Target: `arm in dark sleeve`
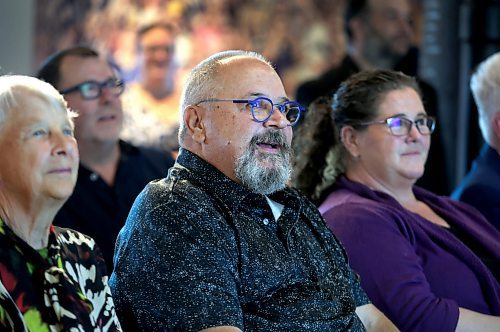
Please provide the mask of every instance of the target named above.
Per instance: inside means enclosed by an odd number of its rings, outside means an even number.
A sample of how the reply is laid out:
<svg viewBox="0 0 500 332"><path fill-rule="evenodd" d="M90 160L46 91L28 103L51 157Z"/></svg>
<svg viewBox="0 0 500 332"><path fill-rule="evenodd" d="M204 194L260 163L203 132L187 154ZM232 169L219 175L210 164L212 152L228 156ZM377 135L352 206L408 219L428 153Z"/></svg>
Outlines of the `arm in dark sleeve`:
<svg viewBox="0 0 500 332"><path fill-rule="evenodd" d="M213 326L233 326L243 329L242 315L238 295L237 253L237 248L233 246L232 233L215 211L206 209L206 205L193 206L190 202L170 202L148 212L132 210L128 220L118 239L115 255L115 270L112 277L111 285L117 304L120 319L133 319L142 330L169 330L196 331Z"/></svg>
<svg viewBox="0 0 500 332"><path fill-rule="evenodd" d="M491 223L498 229L500 230L500 191L496 186L495 188L496 183L492 183L488 185L478 183L469 186L465 188L458 199L463 202L473 206ZM487 195L483 193L492 193Z"/></svg>

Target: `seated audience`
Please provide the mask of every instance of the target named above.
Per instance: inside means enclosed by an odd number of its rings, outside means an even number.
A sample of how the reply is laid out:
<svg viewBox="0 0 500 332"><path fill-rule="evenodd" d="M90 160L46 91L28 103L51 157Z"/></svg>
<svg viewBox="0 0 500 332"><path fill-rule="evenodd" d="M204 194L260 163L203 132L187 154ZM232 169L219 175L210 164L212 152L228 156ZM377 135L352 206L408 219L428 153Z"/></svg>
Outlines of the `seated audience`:
<svg viewBox="0 0 500 332"><path fill-rule="evenodd" d="M299 119L303 108L287 98L282 82L270 63L259 54L242 51L228 51L213 55L196 66L190 74L181 99L183 117L179 139L181 148L176 165L171 169L167 178L149 184L135 202L128 219L118 238L115 256L115 269L109 283L117 300L118 314L129 331L169 330L174 331L364 331L363 323L369 331L395 331L394 325L371 304L360 286L358 279L347 264L345 254L340 244L328 229L316 208L295 190L287 187L290 172L292 127Z"/></svg>
<svg viewBox="0 0 500 332"><path fill-rule="evenodd" d="M500 231L500 52L491 56L480 64L478 68L471 78L470 87L476 103L479 115L479 124L485 143L479 155L474 161L471 169L453 193L452 198L468 203L477 209Z"/></svg>
<svg viewBox="0 0 500 332"><path fill-rule="evenodd" d="M120 326L116 316L106 273L106 268L100 251L93 239L76 231L52 226L55 215L73 191L76 182L78 166L78 149L73 133L73 114L68 110L64 98L49 84L29 76L1 76L0 81L0 150L4 156L4 162L0 163L0 331L117 331Z"/></svg>
<svg viewBox="0 0 500 332"><path fill-rule="evenodd" d="M313 190L319 198L328 195L319 208L328 225L345 247L351 266L360 276L362 286L375 305L403 331L498 331L500 327L500 269L500 233L469 205L438 196L413 184L423 173L432 134L435 128L435 120L425 113L416 80L401 73L383 70L356 73L344 82L334 96L331 108L324 105L312 109L302 127L315 132L330 132L329 147L323 146L323 157L310 151L296 151L297 157L310 160L297 169L304 184L308 171L314 178L316 170L323 169L322 182ZM313 146L323 137L302 137L299 130L295 144Z"/></svg>
<svg viewBox="0 0 500 332"><path fill-rule="evenodd" d="M38 73L38 77L53 85L63 94L70 108L79 115L75 120L75 134L80 152L80 164L76 187L74 192L57 215L54 224L74 229L93 237L102 250L109 272L112 272L112 262L115 242L118 232L124 224L130 209L136 197L148 182L165 176L173 161L168 152L149 148L137 147L119 139L123 116L120 97L125 88L123 83L117 76L111 65L107 62L93 49L82 46L75 46L59 52L48 58Z"/></svg>

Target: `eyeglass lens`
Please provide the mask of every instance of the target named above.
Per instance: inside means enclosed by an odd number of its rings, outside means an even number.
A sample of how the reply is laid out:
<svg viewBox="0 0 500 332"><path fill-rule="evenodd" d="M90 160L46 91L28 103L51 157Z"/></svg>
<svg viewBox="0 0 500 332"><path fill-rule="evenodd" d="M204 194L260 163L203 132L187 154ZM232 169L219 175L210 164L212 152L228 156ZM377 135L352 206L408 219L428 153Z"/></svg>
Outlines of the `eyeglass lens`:
<svg viewBox="0 0 500 332"><path fill-rule="evenodd" d="M273 111L273 107L278 108L280 112L282 112L290 123L291 124L295 124L300 116L300 109L299 105L294 102L286 102L283 104L277 105L273 105L272 102L267 99L263 98L257 98L251 105L252 109L252 113L255 119L262 122L265 121L271 117Z"/></svg>
<svg viewBox="0 0 500 332"><path fill-rule="evenodd" d="M432 133L434 129L435 123L434 119L427 117L420 118L414 121L401 117L396 117L387 119L387 123L393 135L407 135L410 131L414 122L418 131L423 135L427 135Z"/></svg>
<svg viewBox="0 0 500 332"><path fill-rule="evenodd" d="M101 83L94 81L86 82L80 85L80 91L84 99L93 99L98 98L101 94L104 88L110 89L112 93L116 96L120 95L124 90L124 85L122 81L113 78Z"/></svg>

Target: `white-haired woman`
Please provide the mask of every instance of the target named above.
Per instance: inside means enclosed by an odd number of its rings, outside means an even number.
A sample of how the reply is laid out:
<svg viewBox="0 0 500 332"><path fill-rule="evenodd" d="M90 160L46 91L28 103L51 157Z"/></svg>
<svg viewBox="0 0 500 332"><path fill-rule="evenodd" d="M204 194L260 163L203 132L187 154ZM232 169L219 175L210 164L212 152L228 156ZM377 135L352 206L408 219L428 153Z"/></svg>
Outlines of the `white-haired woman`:
<svg viewBox="0 0 500 332"><path fill-rule="evenodd" d="M4 159L0 163L0 330L25 331L29 330L44 331L114 331L120 329L107 281L105 266L102 256L93 239L75 231L51 226L54 217L65 201L71 195L76 181L79 157L76 140L73 135L72 113L67 109L64 99L51 85L30 76L0 76L0 150Z"/></svg>

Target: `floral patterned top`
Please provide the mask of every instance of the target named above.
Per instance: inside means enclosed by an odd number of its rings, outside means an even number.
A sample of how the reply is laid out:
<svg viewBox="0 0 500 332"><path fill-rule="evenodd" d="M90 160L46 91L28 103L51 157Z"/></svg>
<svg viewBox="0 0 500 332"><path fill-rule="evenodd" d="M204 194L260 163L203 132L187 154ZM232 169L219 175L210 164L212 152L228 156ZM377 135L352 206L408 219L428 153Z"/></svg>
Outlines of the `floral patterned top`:
<svg viewBox="0 0 500 332"><path fill-rule="evenodd" d="M115 331L121 330L115 311L108 283L105 265L100 251L92 238L72 230L51 226L49 236L48 246L40 250L35 250L12 231L0 218L0 330L25 331Z"/></svg>

